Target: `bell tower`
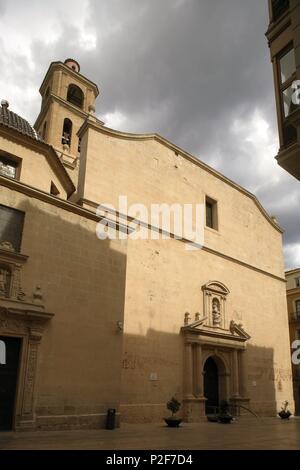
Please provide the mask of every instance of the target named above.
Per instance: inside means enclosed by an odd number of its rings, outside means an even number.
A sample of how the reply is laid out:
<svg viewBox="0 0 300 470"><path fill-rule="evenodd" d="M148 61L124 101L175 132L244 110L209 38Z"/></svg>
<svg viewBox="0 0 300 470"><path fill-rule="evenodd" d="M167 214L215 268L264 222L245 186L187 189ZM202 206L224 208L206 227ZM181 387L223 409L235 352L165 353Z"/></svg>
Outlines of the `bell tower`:
<svg viewBox="0 0 300 470"><path fill-rule="evenodd" d="M53 146L57 152L62 162L68 170L69 174L76 185L78 163L80 155L80 140L77 135L79 129L89 114L95 112L95 101L99 93L97 85L83 76L80 72L80 65L76 60L68 58L64 63L59 61L51 63L39 91L42 97L41 109L34 126L37 131L45 142Z"/></svg>

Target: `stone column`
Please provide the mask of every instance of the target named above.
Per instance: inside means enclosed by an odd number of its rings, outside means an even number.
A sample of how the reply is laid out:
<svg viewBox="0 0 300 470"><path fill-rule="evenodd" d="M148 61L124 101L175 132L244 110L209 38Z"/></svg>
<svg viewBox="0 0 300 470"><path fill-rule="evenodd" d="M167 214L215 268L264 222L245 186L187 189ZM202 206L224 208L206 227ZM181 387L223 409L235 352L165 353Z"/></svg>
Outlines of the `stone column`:
<svg viewBox="0 0 300 470"><path fill-rule="evenodd" d="M41 330L34 328L30 329L25 375L25 385L23 399L22 408L19 425L20 429L33 429L35 426L34 403L34 393L36 376L37 366L38 349L42 336Z"/></svg>
<svg viewBox="0 0 300 470"><path fill-rule="evenodd" d="M190 342L186 342L185 345L185 373L184 382L185 386L184 391L184 395L186 399L192 398L194 397L193 392L193 362L192 347L192 343Z"/></svg>
<svg viewBox="0 0 300 470"><path fill-rule="evenodd" d="M242 349L239 353L240 373L240 377L241 379L240 384L241 396L244 398L248 396L248 380L247 359L247 351Z"/></svg>
<svg viewBox="0 0 300 470"><path fill-rule="evenodd" d="M239 393L239 376L238 357L238 351L239 350L235 349L233 351L233 398L237 398L240 396Z"/></svg>
<svg viewBox="0 0 300 470"><path fill-rule="evenodd" d="M195 387L195 393L197 398L203 398L204 396L203 372L202 355L202 348L201 344L196 344L196 365L195 363L196 368L196 372L195 376L196 380Z"/></svg>

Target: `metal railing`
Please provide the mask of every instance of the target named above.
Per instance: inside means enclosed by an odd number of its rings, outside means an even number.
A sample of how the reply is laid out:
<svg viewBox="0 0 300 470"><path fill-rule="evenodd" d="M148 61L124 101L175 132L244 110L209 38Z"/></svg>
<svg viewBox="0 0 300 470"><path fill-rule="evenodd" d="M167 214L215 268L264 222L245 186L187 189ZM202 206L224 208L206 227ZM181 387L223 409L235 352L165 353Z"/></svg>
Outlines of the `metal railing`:
<svg viewBox="0 0 300 470"><path fill-rule="evenodd" d="M241 415L241 409L246 411L253 416L258 419L260 419L260 418L254 411L247 407L243 405L237 404L229 404L227 409L228 413L235 417L240 417ZM220 414L221 410L222 407L218 406L207 406L206 409L206 415L209 416L216 416L216 417Z"/></svg>

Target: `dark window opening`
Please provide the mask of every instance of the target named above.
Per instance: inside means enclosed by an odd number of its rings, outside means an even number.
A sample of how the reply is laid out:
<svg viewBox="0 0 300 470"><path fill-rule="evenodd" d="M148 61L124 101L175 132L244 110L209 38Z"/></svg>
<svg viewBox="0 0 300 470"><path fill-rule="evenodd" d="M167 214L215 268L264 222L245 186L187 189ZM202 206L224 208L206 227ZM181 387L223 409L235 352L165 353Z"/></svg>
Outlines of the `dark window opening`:
<svg viewBox="0 0 300 470"><path fill-rule="evenodd" d="M217 202L212 199L208 197L206 197L206 202L205 200L206 208L206 226L210 228L212 228L216 230L218 229L218 223L217 206Z"/></svg>
<svg viewBox="0 0 300 470"><path fill-rule="evenodd" d="M291 125L288 125L283 128L283 137L284 145L287 146L291 145L296 142L297 142L297 131L295 127Z"/></svg>
<svg viewBox="0 0 300 470"><path fill-rule="evenodd" d="M62 135L62 144L66 144L70 146L71 145L72 129L72 122L70 119L66 118L64 120Z"/></svg>
<svg viewBox="0 0 300 470"><path fill-rule="evenodd" d="M14 179L18 179L19 175L19 171L20 161L17 161L5 156L0 156L0 175L8 177Z"/></svg>
<svg viewBox="0 0 300 470"><path fill-rule="evenodd" d="M47 129L47 122L45 121L43 126L42 135L42 139L44 140L46 139Z"/></svg>
<svg viewBox="0 0 300 470"><path fill-rule="evenodd" d="M67 96L67 101L68 101L78 107L81 108L83 107L83 102L84 98L82 90L77 86L72 84L70 85L69 86Z"/></svg>
<svg viewBox="0 0 300 470"><path fill-rule="evenodd" d="M10 243L15 251L19 252L21 247L22 236L24 221L24 212L2 205L0 205L0 243L6 242Z"/></svg>
<svg viewBox="0 0 300 470"><path fill-rule="evenodd" d="M58 189L54 183L52 182L51 181L50 193L51 195L58 196L60 193Z"/></svg>
<svg viewBox="0 0 300 470"><path fill-rule="evenodd" d="M273 0L272 3L272 20L275 21L280 18L280 17L289 7L289 0Z"/></svg>
<svg viewBox="0 0 300 470"><path fill-rule="evenodd" d="M78 153L80 153L81 149L81 138L79 138L78 141Z"/></svg>

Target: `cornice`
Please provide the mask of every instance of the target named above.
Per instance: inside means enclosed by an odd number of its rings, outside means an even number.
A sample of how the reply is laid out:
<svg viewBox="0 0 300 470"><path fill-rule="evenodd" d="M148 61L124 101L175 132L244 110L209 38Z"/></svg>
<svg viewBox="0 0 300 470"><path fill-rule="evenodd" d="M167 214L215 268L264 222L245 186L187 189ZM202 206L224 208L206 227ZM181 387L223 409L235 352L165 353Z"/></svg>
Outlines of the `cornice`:
<svg viewBox="0 0 300 470"><path fill-rule="evenodd" d="M63 165L60 160L56 152L52 146L41 140L37 140L30 137L21 133L14 129L9 128L0 125L0 132L4 137L9 139L19 144L45 155L50 165L54 166L58 172L62 180L68 196L69 197L76 189L71 179Z"/></svg>
<svg viewBox="0 0 300 470"><path fill-rule="evenodd" d="M50 64L39 90L40 94L42 95L44 91L45 85L47 81L51 71L59 70L60 69L66 72L75 79L80 81L86 85L91 87L94 89L96 97L99 95L99 89L97 85L86 77L80 73L73 70L62 62L60 61L55 61Z"/></svg>
<svg viewBox="0 0 300 470"><path fill-rule="evenodd" d="M72 112L84 120L88 118L89 114L90 113L86 112L67 101L57 95L53 93L51 93L47 99L46 103L45 104L42 108L35 122L33 127L37 130L50 108L51 102L56 102L58 103L69 111L71 110ZM97 118L95 118L100 125L104 125L104 122L102 121Z"/></svg>
<svg viewBox="0 0 300 470"><path fill-rule="evenodd" d="M300 267L298 268L294 268L290 270L285 271L285 275L287 276L287 275L289 276L290 275L299 273L300 276Z"/></svg>
<svg viewBox="0 0 300 470"><path fill-rule="evenodd" d="M295 295L299 294L300 296L300 287L293 287L295 288L287 289L287 296L291 296L297 294Z"/></svg>
<svg viewBox="0 0 300 470"><path fill-rule="evenodd" d="M134 141L139 140L144 141L149 140L153 140L180 154L184 158L204 170L208 172L214 176L251 199L255 204L261 213L272 226L280 233L284 233L284 230L276 223L272 219L268 214L259 201L256 196L238 184L228 178L202 161L166 139L157 133L149 134L137 134L118 131L104 126L91 119L87 119L83 124L77 133L80 138L88 128L91 128L109 136Z"/></svg>
<svg viewBox="0 0 300 470"><path fill-rule="evenodd" d="M4 176L0 176L0 185L12 190L25 194L26 196L34 198L41 201L52 205L67 211L97 222L101 221L102 217L97 216L95 212L85 209L70 201L64 200L45 192L20 182ZM111 223L115 225L115 229L124 232L128 230L126 225L122 224L118 222L113 221Z"/></svg>

